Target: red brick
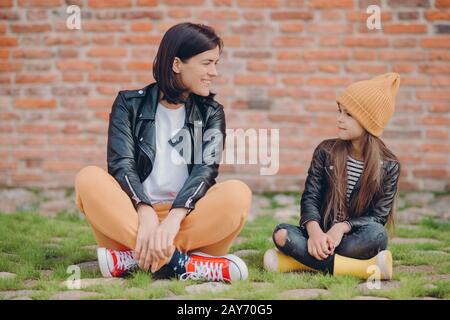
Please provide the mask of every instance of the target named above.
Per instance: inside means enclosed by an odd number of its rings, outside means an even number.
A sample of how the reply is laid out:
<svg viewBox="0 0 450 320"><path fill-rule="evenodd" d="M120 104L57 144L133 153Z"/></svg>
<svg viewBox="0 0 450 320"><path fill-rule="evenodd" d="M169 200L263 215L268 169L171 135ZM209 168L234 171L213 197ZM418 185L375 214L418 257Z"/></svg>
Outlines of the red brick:
<svg viewBox="0 0 450 320"><path fill-rule="evenodd" d="M273 64L272 70L273 72L280 73L301 73L312 72L315 68L311 65L310 65L303 63L290 64L284 63L279 63L274 65Z"/></svg>
<svg viewBox="0 0 450 320"><path fill-rule="evenodd" d="M302 32L304 28L304 25L299 23L285 23L280 26L280 31L284 32L285 33L293 33Z"/></svg>
<svg viewBox="0 0 450 320"><path fill-rule="evenodd" d="M169 5L187 5L185 6L192 5L199 5L197 6L203 5L205 4L205 0L163 0L163 3Z"/></svg>
<svg viewBox="0 0 450 320"><path fill-rule="evenodd" d="M428 110L431 112L442 113L450 112L450 104L433 104L428 106Z"/></svg>
<svg viewBox="0 0 450 320"><path fill-rule="evenodd" d="M132 0L88 0L88 7L95 8L128 8L132 6Z"/></svg>
<svg viewBox="0 0 450 320"><path fill-rule="evenodd" d="M446 74L450 73L450 66L448 65L441 65L425 64L421 64L423 65L419 65L419 70L424 73L433 74L439 74L443 73Z"/></svg>
<svg viewBox="0 0 450 320"><path fill-rule="evenodd" d="M423 178L444 179L448 179L450 176L448 170L442 169L417 169L413 170L413 175L414 177Z"/></svg>
<svg viewBox="0 0 450 320"><path fill-rule="evenodd" d="M418 90L416 94L418 99L425 100L450 100L450 91L434 90Z"/></svg>
<svg viewBox="0 0 450 320"><path fill-rule="evenodd" d="M423 24L387 24L383 25L383 31L388 34L393 33L393 34L402 33L402 34L407 33L417 34L426 33L427 31L427 25Z"/></svg>
<svg viewBox="0 0 450 320"><path fill-rule="evenodd" d="M136 32L150 32L153 28L153 24L149 22L137 22L131 24L131 31Z"/></svg>
<svg viewBox="0 0 450 320"><path fill-rule="evenodd" d="M159 1L160 0L137 0L137 5L139 6L143 6L154 7L158 5Z"/></svg>
<svg viewBox="0 0 450 320"><path fill-rule="evenodd" d="M16 62L0 62L0 72L12 72L19 71L22 69L23 65L22 63Z"/></svg>
<svg viewBox="0 0 450 320"><path fill-rule="evenodd" d="M8 37L0 36L0 47L11 46L17 46L18 44L18 39L14 37Z"/></svg>
<svg viewBox="0 0 450 320"><path fill-rule="evenodd" d="M443 126L449 126L450 124L450 118L448 118L441 116L440 117L434 116L425 116L420 119L420 123L427 125L438 126L442 125Z"/></svg>
<svg viewBox="0 0 450 320"><path fill-rule="evenodd" d="M304 59L307 60L346 60L350 58L351 57L351 53L349 50L343 49L330 50L326 49L317 49L315 50L305 50L304 53Z"/></svg>
<svg viewBox="0 0 450 320"><path fill-rule="evenodd" d="M121 32L125 31L125 24L106 22L83 22L82 27L83 30L93 32Z"/></svg>
<svg viewBox="0 0 450 320"><path fill-rule="evenodd" d="M96 69L96 67L95 63L83 61L84 60L73 60L65 59L67 60L62 60L56 61L56 65L59 70L64 70L62 71L69 70L82 70L87 71Z"/></svg>
<svg viewBox="0 0 450 320"><path fill-rule="evenodd" d="M126 83L131 82L132 74L124 75L120 73L101 73L103 74L95 73L90 73L89 76L89 81L96 82L117 83Z"/></svg>
<svg viewBox="0 0 450 320"><path fill-rule="evenodd" d="M56 108L56 100L54 99L49 99L29 98L17 98L15 101L15 107L18 108L40 109L51 109Z"/></svg>
<svg viewBox="0 0 450 320"><path fill-rule="evenodd" d="M430 54L430 58L431 60L435 60L450 61L450 51L446 50L439 51L435 50L437 51L432 51L428 54Z"/></svg>
<svg viewBox="0 0 450 320"><path fill-rule="evenodd" d="M306 84L312 86L342 86L348 84L348 80L340 78L324 77L311 77L307 79Z"/></svg>
<svg viewBox="0 0 450 320"><path fill-rule="evenodd" d="M432 139L439 139L448 140L449 136L449 134L448 130L431 129L427 129L426 133L426 137Z"/></svg>
<svg viewBox="0 0 450 320"><path fill-rule="evenodd" d="M153 66L153 64L152 62L144 61L132 61L127 63L127 68L128 70L141 71L148 70L152 70Z"/></svg>
<svg viewBox="0 0 450 320"><path fill-rule="evenodd" d="M61 6L62 2L61 0L18 0L18 2L19 6L24 7L43 7L47 8L52 7L56 7Z"/></svg>
<svg viewBox="0 0 450 320"><path fill-rule="evenodd" d="M79 82L83 81L84 77L85 76L81 73L63 73L62 75L64 83L65 82L69 82L73 83L75 82Z"/></svg>
<svg viewBox="0 0 450 320"><path fill-rule="evenodd" d="M304 11L281 11L279 12L272 12L271 15L271 19L274 20L310 20L314 17L312 12Z"/></svg>
<svg viewBox="0 0 450 320"><path fill-rule="evenodd" d="M278 51L277 54L277 59L280 60L297 60L301 58L301 53L297 51Z"/></svg>
<svg viewBox="0 0 450 320"><path fill-rule="evenodd" d="M376 56L377 56L375 51L369 50L353 50L353 59L358 60L375 60Z"/></svg>
<svg viewBox="0 0 450 320"><path fill-rule="evenodd" d="M127 54L127 49L123 47L96 47L89 49L86 54L91 57L125 57Z"/></svg>
<svg viewBox="0 0 450 320"><path fill-rule="evenodd" d="M50 24L13 24L9 27L11 28L11 32L16 33L33 33L48 32L52 29Z"/></svg>
<svg viewBox="0 0 450 320"><path fill-rule="evenodd" d="M450 0L436 0L436 3L435 4L436 8L450 8Z"/></svg>
<svg viewBox="0 0 450 320"><path fill-rule="evenodd" d="M83 166L83 165L84 164L79 161L72 161L62 160L58 159L60 160L48 160L44 161L42 168L47 171L52 172L61 172L72 171L76 171L80 170Z"/></svg>
<svg viewBox="0 0 450 320"><path fill-rule="evenodd" d="M351 34L353 29L351 25L347 24L345 24L333 23L333 24L321 22L322 23L312 23L308 24L306 29L308 33L312 33L333 34Z"/></svg>
<svg viewBox="0 0 450 320"><path fill-rule="evenodd" d="M357 11L352 11L348 12L347 10L346 16L347 20L354 22L364 22L364 24L367 20L371 15L372 14L368 14L364 11L365 12ZM381 21L383 23L392 20L392 13L390 12L384 12L382 11L380 15Z"/></svg>
<svg viewBox="0 0 450 320"><path fill-rule="evenodd" d="M327 9L346 8L353 8L353 0L310 0L308 4L309 7L317 9Z"/></svg>
<svg viewBox="0 0 450 320"><path fill-rule="evenodd" d="M274 37L272 41L272 45L275 47L302 47L307 46L313 43L314 39L312 37L292 36L277 36L279 37Z"/></svg>
<svg viewBox="0 0 450 320"><path fill-rule="evenodd" d="M14 50L12 53L14 58L21 59L45 59L52 58L54 55L52 51L47 49L32 49L28 48L26 49L22 49Z"/></svg>
<svg viewBox="0 0 450 320"><path fill-rule="evenodd" d="M430 21L443 20L450 20L450 12L438 11L434 11L430 10L425 13L425 15L426 19Z"/></svg>
<svg viewBox="0 0 450 320"><path fill-rule="evenodd" d="M399 60L402 61L421 61L425 60L427 55L424 51L415 51L407 50L409 51L393 50L384 50L379 53L379 58L383 61Z"/></svg>
<svg viewBox="0 0 450 320"><path fill-rule="evenodd" d="M450 48L450 42L446 36L439 36L441 37L434 36L436 37L431 37L425 38L421 40L421 46L425 48Z"/></svg>
<svg viewBox="0 0 450 320"><path fill-rule="evenodd" d="M162 38L162 36L157 36L137 35L126 35L128 36L123 36L119 39L119 43L122 45L129 45L127 44L134 45L141 45L139 44L146 45L159 45L160 42Z"/></svg>
<svg viewBox="0 0 450 320"><path fill-rule="evenodd" d="M343 43L345 46L352 47L386 47L390 44L387 38L364 37L345 37Z"/></svg>
<svg viewBox="0 0 450 320"><path fill-rule="evenodd" d="M350 63L345 68L346 71L350 73L369 73L380 74L388 72L388 68L385 64L381 65L364 64Z"/></svg>
<svg viewBox="0 0 450 320"><path fill-rule="evenodd" d="M254 60L255 61L249 61L247 64L247 70L249 71L258 72L267 71L269 70L269 66L267 62Z"/></svg>
<svg viewBox="0 0 450 320"><path fill-rule="evenodd" d="M13 0L1 0L0 3L0 8L12 8L13 6Z"/></svg>
<svg viewBox="0 0 450 320"><path fill-rule="evenodd" d="M21 74L17 75L16 74L15 83L37 83L35 84L44 83L52 83L56 81L56 75L19 75Z"/></svg>
<svg viewBox="0 0 450 320"><path fill-rule="evenodd" d="M202 19L209 20L237 20L239 16L239 15L238 11L234 10L203 10L198 13L198 17Z"/></svg>
<svg viewBox="0 0 450 320"><path fill-rule="evenodd" d="M18 127L18 132L23 133L55 133L59 131L58 127L56 125L42 124L33 124L29 123Z"/></svg>
<svg viewBox="0 0 450 320"><path fill-rule="evenodd" d="M243 75L237 75L234 80L235 84L240 85L273 85L277 82L276 81L275 77L271 76L263 76Z"/></svg>
<svg viewBox="0 0 450 320"><path fill-rule="evenodd" d="M238 7L239 6L243 8L275 8L279 6L279 1L277 0L237 0Z"/></svg>
<svg viewBox="0 0 450 320"><path fill-rule="evenodd" d="M10 55L10 50L8 49L1 49L0 47L0 59L8 59Z"/></svg>

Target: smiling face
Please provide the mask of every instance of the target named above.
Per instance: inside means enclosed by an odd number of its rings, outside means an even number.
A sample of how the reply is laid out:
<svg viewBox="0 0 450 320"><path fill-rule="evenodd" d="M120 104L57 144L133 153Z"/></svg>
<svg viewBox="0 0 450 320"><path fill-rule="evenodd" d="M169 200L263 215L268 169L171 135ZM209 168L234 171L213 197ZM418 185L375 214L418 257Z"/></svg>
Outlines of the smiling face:
<svg viewBox="0 0 450 320"><path fill-rule="evenodd" d="M365 130L355 119L351 116L343 105L338 103L338 115L337 120L338 134L338 138L344 140L356 140L360 138L363 134Z"/></svg>
<svg viewBox="0 0 450 320"><path fill-rule="evenodd" d="M213 80L218 75L216 65L218 64L220 53L218 45L217 47L211 50L205 51L192 57L185 62L181 61L178 57L174 59L173 71L179 75L183 84L189 91L201 96L208 96L210 93L210 85Z"/></svg>

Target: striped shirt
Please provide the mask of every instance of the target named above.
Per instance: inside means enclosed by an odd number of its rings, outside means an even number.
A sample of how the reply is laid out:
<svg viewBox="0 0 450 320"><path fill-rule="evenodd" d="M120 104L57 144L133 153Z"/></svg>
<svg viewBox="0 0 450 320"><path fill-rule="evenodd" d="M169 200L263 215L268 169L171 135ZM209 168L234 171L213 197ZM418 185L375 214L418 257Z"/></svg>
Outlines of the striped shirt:
<svg viewBox="0 0 450 320"><path fill-rule="evenodd" d="M347 199L349 202L350 196L358 180L362 173L364 166L364 162L362 162L352 158L352 157L348 156L347 161Z"/></svg>
<svg viewBox="0 0 450 320"><path fill-rule="evenodd" d="M358 180L362 173L364 166L364 162L362 162L352 158L353 157L348 156L347 161L347 193L346 191L347 199L347 203L349 202L350 198L350 196ZM340 211L334 221L335 223L340 222L342 222L346 219Z"/></svg>

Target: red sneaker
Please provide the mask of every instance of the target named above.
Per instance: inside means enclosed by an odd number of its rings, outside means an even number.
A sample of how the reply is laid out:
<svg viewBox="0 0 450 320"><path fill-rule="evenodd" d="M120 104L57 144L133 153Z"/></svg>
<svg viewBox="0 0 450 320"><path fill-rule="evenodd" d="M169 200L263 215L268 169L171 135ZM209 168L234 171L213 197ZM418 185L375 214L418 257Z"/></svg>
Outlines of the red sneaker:
<svg viewBox="0 0 450 320"><path fill-rule="evenodd" d="M190 258L186 264L186 272L180 276L180 280L187 280L189 279L196 280L219 281L230 282L238 280L244 280L248 278L248 269L244 261L235 255L229 254L222 256L212 256L199 252L190 253Z"/></svg>
<svg viewBox="0 0 450 320"><path fill-rule="evenodd" d="M97 248L98 261L101 272L104 277L122 277L134 270L138 268L138 262L133 258L133 254L131 250L125 251L121 251L104 248Z"/></svg>

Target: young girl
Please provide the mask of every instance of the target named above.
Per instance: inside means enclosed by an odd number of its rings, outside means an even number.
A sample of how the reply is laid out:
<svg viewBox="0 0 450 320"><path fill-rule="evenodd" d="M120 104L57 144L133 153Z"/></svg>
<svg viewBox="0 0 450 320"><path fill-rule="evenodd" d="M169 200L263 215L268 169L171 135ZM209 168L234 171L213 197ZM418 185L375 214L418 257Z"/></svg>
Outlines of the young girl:
<svg viewBox="0 0 450 320"><path fill-rule="evenodd" d="M349 86L337 100L338 111L337 126L339 130L337 139L325 140L315 149L301 200L301 213L300 226L281 224L276 227L272 238L278 250L272 249L265 252L264 265L267 270L282 272L298 270L316 270L337 275L352 275L366 279L372 275L384 279L392 279L392 255L387 249L388 236L384 226L393 222L394 203L400 171L400 165L398 159L385 145L380 137L394 111L395 99L400 83L400 76L395 73L387 73L369 80L357 82Z"/></svg>
<svg viewBox="0 0 450 320"><path fill-rule="evenodd" d="M109 122L107 154L108 172L97 166L87 166L78 173L75 181L76 203L91 225L99 247L97 251L100 269L104 277L120 277L139 267L166 276L178 275L183 279L203 279L211 281L233 281L247 278L248 270L244 262L235 255L227 254L235 238L244 226L251 202L251 192L247 185L237 179L215 184L225 140L225 118L223 107L214 100L214 95L210 91L210 85L217 75L216 65L223 46L222 41L209 26L189 23L181 23L170 28L163 37L153 65L153 74L156 82L141 89L120 91L113 104Z"/></svg>

